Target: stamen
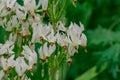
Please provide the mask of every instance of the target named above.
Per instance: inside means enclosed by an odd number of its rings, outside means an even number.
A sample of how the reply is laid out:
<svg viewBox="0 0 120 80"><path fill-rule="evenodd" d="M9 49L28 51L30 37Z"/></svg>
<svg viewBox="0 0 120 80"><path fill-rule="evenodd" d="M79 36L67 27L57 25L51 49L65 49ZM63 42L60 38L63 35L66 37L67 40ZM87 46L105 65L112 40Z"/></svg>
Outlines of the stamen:
<svg viewBox="0 0 120 80"><path fill-rule="evenodd" d="M9 7L7 7L7 11L11 11L11 8Z"/></svg>

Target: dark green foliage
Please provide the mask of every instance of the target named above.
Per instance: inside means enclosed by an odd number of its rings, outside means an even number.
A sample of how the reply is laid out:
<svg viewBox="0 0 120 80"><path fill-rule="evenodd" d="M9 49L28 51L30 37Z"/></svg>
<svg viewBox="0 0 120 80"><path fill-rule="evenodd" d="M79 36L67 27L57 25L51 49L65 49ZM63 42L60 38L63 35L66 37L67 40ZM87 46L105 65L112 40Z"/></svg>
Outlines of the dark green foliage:
<svg viewBox="0 0 120 80"><path fill-rule="evenodd" d="M77 0L77 2L76 7L73 6L72 1L73 0L69 0L67 8L64 10L66 15L67 23L66 25L69 25L71 21L77 23L78 25L80 21L84 24L85 28L85 34L87 35L88 43L87 49L88 51L89 52L85 53L83 48L80 47L79 49L79 53L77 54L73 57L73 61L71 65L68 70L66 80L73 80L80 76L90 69L95 66L97 66L97 70L96 71L98 72L104 64L105 63L108 65L104 68L106 69L98 75L91 79L89 80L120 80L120 0ZM35 77L32 76L29 71L25 73L33 79L31 80L43 80L39 72L41 72L42 66L39 62L38 64L40 64L36 67L38 67L36 71L32 71L35 73ZM0 43L4 43L7 39L9 35L1 26L0 28ZM22 5L24 5L23 1L21 0L16 0ZM44 68L46 71L44 72L48 72L46 68L47 64L45 64ZM39 47L42 45L40 44L36 44L37 47ZM36 48L36 52L37 50L39 48ZM47 73L46 74L45 76L48 76ZM47 19L49 18L45 18L45 20ZM48 0L51 1L53 0ZM37 1L39 0L35 0ZM85 78L84 80L86 80Z"/></svg>
<svg viewBox="0 0 120 80"><path fill-rule="evenodd" d="M97 70L98 72L103 65L104 67L104 63L107 63L107 65L104 71L97 76L92 79L93 80L119 80L120 78L120 70L119 72L120 66L120 1L118 0L79 0L77 1L77 5L75 8L72 4L72 3L69 4L67 10L66 16L69 25L70 21L76 22L78 25L80 21L85 25L85 32L87 36L88 40L88 47L87 45L88 52L86 53L81 50L79 51L80 53L75 55L73 59L73 62L71 66L68 71L67 78L69 80L73 80L77 78L75 77L81 76L85 72L95 66L97 66ZM86 80L86 79L87 78L83 79Z"/></svg>

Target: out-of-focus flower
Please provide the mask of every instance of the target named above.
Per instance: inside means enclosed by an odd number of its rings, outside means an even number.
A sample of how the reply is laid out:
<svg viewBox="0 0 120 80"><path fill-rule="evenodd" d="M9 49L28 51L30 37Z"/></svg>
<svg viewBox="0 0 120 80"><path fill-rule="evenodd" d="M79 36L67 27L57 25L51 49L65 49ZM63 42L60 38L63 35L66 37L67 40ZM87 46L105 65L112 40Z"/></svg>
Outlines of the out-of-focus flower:
<svg viewBox="0 0 120 80"><path fill-rule="evenodd" d="M47 42L46 42L43 47L43 51L47 59L48 58L49 58L51 54L55 51L56 47L55 44L51 46L50 44L48 48Z"/></svg>
<svg viewBox="0 0 120 80"><path fill-rule="evenodd" d="M72 43L71 42L69 37L63 33L58 32L56 35L57 43L61 46L65 48L69 45L68 44Z"/></svg>
<svg viewBox="0 0 120 80"><path fill-rule="evenodd" d="M73 23L71 23L69 28L67 32L69 37L70 37L72 43L74 47L78 47L76 46L81 45L81 36L84 29L83 25L81 24L80 28L77 24Z"/></svg>
<svg viewBox="0 0 120 80"><path fill-rule="evenodd" d="M69 43L68 50L68 55L69 57L73 57L73 56L76 51L76 50L73 45L70 45Z"/></svg>
<svg viewBox="0 0 120 80"><path fill-rule="evenodd" d="M8 69L10 69L14 67L15 65L15 60L14 59L15 55L11 55L8 59Z"/></svg>
<svg viewBox="0 0 120 80"><path fill-rule="evenodd" d="M58 28L58 31L64 31L65 33L66 29L63 23L59 21L57 24Z"/></svg>
<svg viewBox="0 0 120 80"><path fill-rule="evenodd" d="M50 33L46 36L46 40L52 45L50 46L54 45L54 44L56 41L55 32L54 34L53 28Z"/></svg>
<svg viewBox="0 0 120 80"><path fill-rule="evenodd" d="M15 52L12 51L14 47L14 42L10 41L6 41L5 44L2 45L0 49L0 55L5 54L11 54Z"/></svg>
<svg viewBox="0 0 120 80"><path fill-rule="evenodd" d="M32 80L29 78L24 74L21 79L22 80Z"/></svg>
<svg viewBox="0 0 120 80"><path fill-rule="evenodd" d="M24 27L22 27L22 29L21 33L22 37L29 37L30 33L29 29L28 29Z"/></svg>
<svg viewBox="0 0 120 80"><path fill-rule="evenodd" d="M83 33L82 32L81 39L81 44L80 44L85 50L87 52L86 48L87 44L87 39L85 34Z"/></svg>
<svg viewBox="0 0 120 80"><path fill-rule="evenodd" d="M22 77L23 76L25 71L27 70L28 66L25 62L24 59L24 57L18 57L16 60L15 65L15 69L19 77Z"/></svg>
<svg viewBox="0 0 120 80"><path fill-rule="evenodd" d="M16 15L19 20L23 22L26 22L26 17L27 13L28 12L24 11L25 10L20 7L22 6L19 6L16 10Z"/></svg>
<svg viewBox="0 0 120 80"><path fill-rule="evenodd" d="M29 23L32 24L41 22L41 16L39 14L35 14L31 16L28 18Z"/></svg>
<svg viewBox="0 0 120 80"><path fill-rule="evenodd" d="M32 38L31 42L34 43L40 41L38 40L39 36L38 31L39 33L38 26L40 24L36 23L33 23L32 26L33 31Z"/></svg>
<svg viewBox="0 0 120 80"><path fill-rule="evenodd" d="M4 72L6 72L8 68L7 59L3 57L1 57L1 65L3 69Z"/></svg>
<svg viewBox="0 0 120 80"><path fill-rule="evenodd" d="M9 14L15 5L16 1L17 0L2 0L0 4L0 11L1 15L0 13L1 16L5 16Z"/></svg>
<svg viewBox="0 0 120 80"><path fill-rule="evenodd" d="M13 8L16 2L16 0L6 0L7 4L7 9L8 11L12 9L12 6Z"/></svg>
<svg viewBox="0 0 120 80"><path fill-rule="evenodd" d="M34 15L36 10L40 7L41 3L41 0L39 0L38 5L36 5L36 1L34 0L24 0L24 7L26 11L32 15ZM31 7L31 5L32 5L32 6Z"/></svg>
<svg viewBox="0 0 120 80"><path fill-rule="evenodd" d="M14 55L12 55L12 56L8 58L8 59L3 57L2 55L1 60L1 65L3 69L4 72L5 70L5 72L10 69L14 67L15 63L14 59Z"/></svg>
<svg viewBox="0 0 120 80"><path fill-rule="evenodd" d="M44 61L48 58L49 58L51 54L55 51L56 48L55 43L53 46L49 46L48 48L47 42L42 46L44 47L40 47L39 52L40 58L43 62Z"/></svg>
<svg viewBox="0 0 120 80"><path fill-rule="evenodd" d="M42 0L42 7L43 11L46 11L48 6L48 0Z"/></svg>
<svg viewBox="0 0 120 80"><path fill-rule="evenodd" d="M3 76L4 78L4 73L2 69L0 72L0 80L2 80Z"/></svg>
<svg viewBox="0 0 120 80"><path fill-rule="evenodd" d="M77 0L72 0L74 6L76 7L76 4Z"/></svg>
<svg viewBox="0 0 120 80"><path fill-rule="evenodd" d="M31 50L28 46L23 46L23 52L22 53L24 56L28 61L28 65L29 67L28 68L29 70L32 69L32 66L37 63L37 53L36 52Z"/></svg>
<svg viewBox="0 0 120 80"><path fill-rule="evenodd" d="M12 16L9 21L5 24L5 28L8 32L12 32L14 28L15 29L16 28L17 29L20 25L18 24L20 24L18 20L17 21L17 16Z"/></svg>
<svg viewBox="0 0 120 80"><path fill-rule="evenodd" d="M32 40L30 40L34 43L36 41L37 41L41 42L43 39L46 40L46 36L51 32L51 27L48 26L50 25L46 25L34 23L32 26L33 30Z"/></svg>

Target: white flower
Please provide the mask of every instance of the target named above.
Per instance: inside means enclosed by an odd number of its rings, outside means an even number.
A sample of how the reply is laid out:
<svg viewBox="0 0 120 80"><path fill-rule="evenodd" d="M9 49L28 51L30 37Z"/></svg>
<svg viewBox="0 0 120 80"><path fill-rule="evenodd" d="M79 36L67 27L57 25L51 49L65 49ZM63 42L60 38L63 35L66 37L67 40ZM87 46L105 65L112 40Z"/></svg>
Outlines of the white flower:
<svg viewBox="0 0 120 80"><path fill-rule="evenodd" d="M12 28L16 28L16 30L19 26L19 23L16 16L12 16L8 22L7 22L5 26L6 26L5 29L10 32L14 29Z"/></svg>
<svg viewBox="0 0 120 80"><path fill-rule="evenodd" d="M73 57L73 56L76 51L76 50L73 45L69 45L68 48L68 55L69 57Z"/></svg>
<svg viewBox="0 0 120 80"><path fill-rule="evenodd" d="M39 55L41 60L44 61L46 59L46 55L44 54L43 49L41 46L39 50L38 49Z"/></svg>
<svg viewBox="0 0 120 80"><path fill-rule="evenodd" d="M46 42L43 47L43 53L45 54L46 58L49 57L50 57L50 55L54 52L56 48L55 44L51 46L50 44L48 48L47 42Z"/></svg>
<svg viewBox="0 0 120 80"><path fill-rule="evenodd" d="M36 52L31 50L28 46L23 46L23 52L22 53L24 56L28 61L29 69L32 69L32 66L37 63L37 53Z"/></svg>
<svg viewBox="0 0 120 80"><path fill-rule="evenodd" d="M21 79L22 80L32 80L29 78L24 74Z"/></svg>
<svg viewBox="0 0 120 80"><path fill-rule="evenodd" d="M15 63L14 59L14 55L12 55L12 56L8 58L8 59L3 57L2 55L1 60L1 65L4 71L6 71L10 68L14 67Z"/></svg>
<svg viewBox="0 0 120 80"><path fill-rule="evenodd" d="M18 4L17 6L16 4L16 15L18 19L24 21L25 22L26 21L26 17L27 13L24 9L23 7Z"/></svg>
<svg viewBox="0 0 120 80"><path fill-rule="evenodd" d="M51 32L51 28L50 25L45 25L38 23L33 23L32 27L33 29L32 41L34 44L34 42L39 40L40 43L43 39L46 40L46 36Z"/></svg>
<svg viewBox="0 0 120 80"><path fill-rule="evenodd" d="M58 31L66 31L66 29L63 23L62 22L58 22L57 24L58 28Z"/></svg>
<svg viewBox="0 0 120 80"><path fill-rule="evenodd" d="M50 55L54 52L56 48L55 43L53 46L49 46L48 48L47 42L42 46L44 47L40 47L39 52L39 53L41 60L45 60L45 59L50 57Z"/></svg>
<svg viewBox="0 0 120 80"><path fill-rule="evenodd" d="M13 8L16 2L16 0L6 0L7 4L7 5L8 12L11 8L12 10L12 6Z"/></svg>
<svg viewBox="0 0 120 80"><path fill-rule="evenodd" d="M10 33L9 37L9 41L11 41L15 42L16 40L17 34L14 34Z"/></svg>
<svg viewBox="0 0 120 80"><path fill-rule="evenodd" d="M40 25L38 29L39 29L39 33L37 34L39 34L39 38L42 38L46 40L46 36L51 32L51 27L48 25Z"/></svg>
<svg viewBox="0 0 120 80"><path fill-rule="evenodd" d="M31 16L28 18L28 20L30 24L38 23L42 20L40 20L41 16L39 14L35 14Z"/></svg>
<svg viewBox="0 0 120 80"><path fill-rule="evenodd" d="M52 45L55 43L56 39L55 34L53 30L54 29L52 29L49 35L46 36L47 41L50 42L51 46Z"/></svg>
<svg viewBox="0 0 120 80"><path fill-rule="evenodd" d="M85 34L82 33L81 38L81 44L80 45L85 48L86 48L87 43L87 39Z"/></svg>
<svg viewBox="0 0 120 80"><path fill-rule="evenodd" d="M5 17L4 19L0 18L0 24L2 27L6 27L4 26L7 21L7 19Z"/></svg>
<svg viewBox="0 0 120 80"><path fill-rule="evenodd" d="M7 59L2 56L1 59L1 65L4 71L7 71L8 68Z"/></svg>
<svg viewBox="0 0 120 80"><path fill-rule="evenodd" d="M5 74L4 73L2 69L0 72L0 80L4 80L1 78L3 78Z"/></svg>
<svg viewBox="0 0 120 80"><path fill-rule="evenodd" d="M71 23L67 32L67 33L71 40L73 45L76 46L80 45L81 43L81 42L80 38L82 33L84 29L83 24L80 28L77 24L73 23L75 24Z"/></svg>
<svg viewBox="0 0 120 80"><path fill-rule="evenodd" d="M40 7L41 3L41 0L39 0L38 5L36 5L36 0L24 0L24 6L25 10L29 12L31 15L34 15L36 10ZM32 5L32 6L31 7L31 5Z"/></svg>
<svg viewBox="0 0 120 80"><path fill-rule="evenodd" d="M71 42L68 36L67 36L63 33L58 32L56 35L57 43L61 46L65 48L69 45L68 44L72 43Z"/></svg>
<svg viewBox="0 0 120 80"><path fill-rule="evenodd" d="M11 69L12 68L15 66L15 60L14 59L15 55L11 55L8 59L8 65Z"/></svg>
<svg viewBox="0 0 120 80"><path fill-rule="evenodd" d="M33 23L32 26L33 31L32 38L31 42L34 43L39 41L38 38L39 40L39 36L38 31L39 33L38 25L41 25L37 23Z"/></svg>
<svg viewBox="0 0 120 80"><path fill-rule="evenodd" d="M10 41L6 41L4 45L3 43L3 45L0 49L0 55L5 54L11 54L15 52L12 51L14 47L14 42Z"/></svg>
<svg viewBox="0 0 120 80"><path fill-rule="evenodd" d="M23 57L18 57L16 60L15 67L16 73L17 71L18 76L21 76L19 77L23 76L24 72L27 70L28 66L25 62Z"/></svg>
<svg viewBox="0 0 120 80"><path fill-rule="evenodd" d="M28 24L25 28L25 26L23 27L22 25L22 29L21 34L23 37L28 37L30 34L30 32L28 28L27 29L28 26Z"/></svg>
<svg viewBox="0 0 120 80"><path fill-rule="evenodd" d="M48 0L42 0L42 8L45 12L47 10L48 4Z"/></svg>
<svg viewBox="0 0 120 80"><path fill-rule="evenodd" d="M0 9L1 16L5 16L9 14L14 6L16 2L16 0L2 0L1 4L0 5L1 8Z"/></svg>

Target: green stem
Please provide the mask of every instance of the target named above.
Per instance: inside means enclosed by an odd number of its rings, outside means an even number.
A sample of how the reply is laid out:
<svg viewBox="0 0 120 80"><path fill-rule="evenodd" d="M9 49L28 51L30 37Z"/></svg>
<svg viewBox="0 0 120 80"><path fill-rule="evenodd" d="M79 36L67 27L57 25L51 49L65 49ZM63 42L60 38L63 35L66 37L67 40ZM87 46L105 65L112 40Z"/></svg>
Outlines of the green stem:
<svg viewBox="0 0 120 80"><path fill-rule="evenodd" d="M67 0L64 0L62 4L64 5L62 7L56 18L58 20L59 20L66 6L67 2Z"/></svg>
<svg viewBox="0 0 120 80"><path fill-rule="evenodd" d="M55 79L56 73L56 68L54 67L52 68L51 69L51 74L52 72L51 76L51 80L57 80Z"/></svg>

